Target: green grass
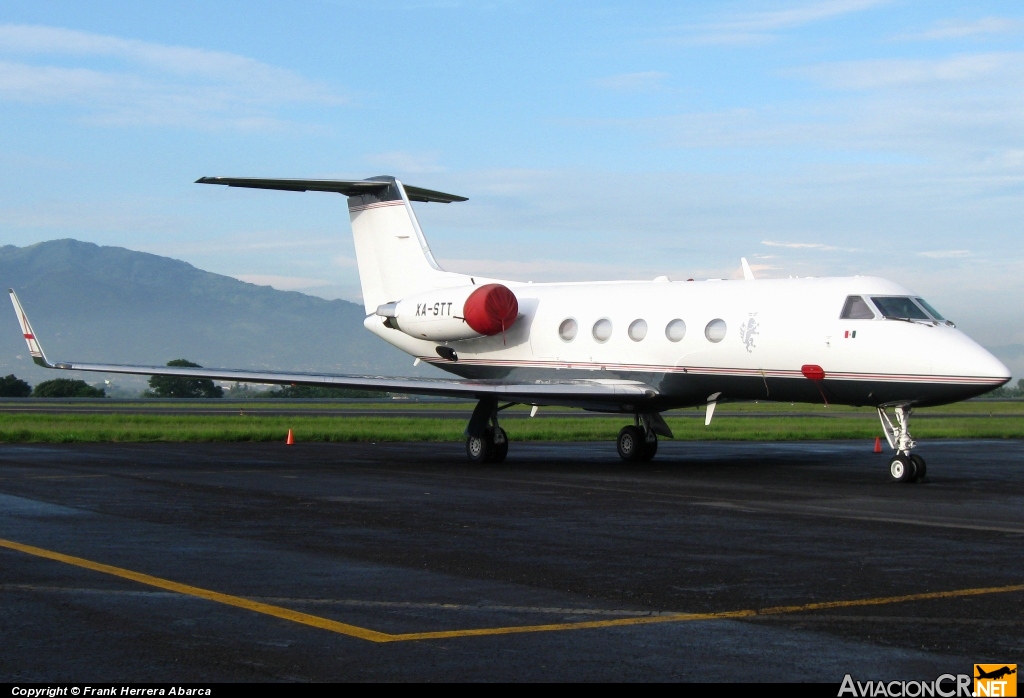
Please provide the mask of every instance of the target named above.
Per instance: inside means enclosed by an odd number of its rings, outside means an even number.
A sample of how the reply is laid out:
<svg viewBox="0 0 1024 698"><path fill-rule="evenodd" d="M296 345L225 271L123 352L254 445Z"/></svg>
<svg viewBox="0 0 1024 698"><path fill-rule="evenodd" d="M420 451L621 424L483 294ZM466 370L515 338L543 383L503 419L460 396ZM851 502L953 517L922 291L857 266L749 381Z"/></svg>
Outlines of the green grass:
<svg viewBox="0 0 1024 698"><path fill-rule="evenodd" d="M290 428L298 441L462 441L464 425L460 419L405 417L265 416L251 415L70 414L0 413L0 442L70 443L75 442L180 442L283 441ZM679 440L761 440L872 439L882 433L877 421L855 413L848 416L754 417L733 418L717 415L711 426L705 427L701 418L668 416L667 421ZM577 441L614 439L619 429L631 421L627 415L618 417L509 419L502 423L514 441ZM936 417L915 421L913 434L918 438L1024 438L1024 418L979 416L970 418Z"/></svg>

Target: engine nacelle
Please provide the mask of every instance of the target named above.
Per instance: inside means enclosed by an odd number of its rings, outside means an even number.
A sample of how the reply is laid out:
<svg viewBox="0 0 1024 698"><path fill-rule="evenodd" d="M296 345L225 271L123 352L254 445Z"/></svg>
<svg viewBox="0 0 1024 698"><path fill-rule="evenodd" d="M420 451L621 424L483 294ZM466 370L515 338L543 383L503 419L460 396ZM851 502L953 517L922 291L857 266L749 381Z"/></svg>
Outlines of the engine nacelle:
<svg viewBox="0 0 1024 698"><path fill-rule="evenodd" d="M385 325L416 338L432 341L455 341L495 335L511 328L518 316L518 302L514 293L502 284L487 284L480 286L445 288L408 297L397 302L385 304L378 307L376 314L384 318Z"/></svg>

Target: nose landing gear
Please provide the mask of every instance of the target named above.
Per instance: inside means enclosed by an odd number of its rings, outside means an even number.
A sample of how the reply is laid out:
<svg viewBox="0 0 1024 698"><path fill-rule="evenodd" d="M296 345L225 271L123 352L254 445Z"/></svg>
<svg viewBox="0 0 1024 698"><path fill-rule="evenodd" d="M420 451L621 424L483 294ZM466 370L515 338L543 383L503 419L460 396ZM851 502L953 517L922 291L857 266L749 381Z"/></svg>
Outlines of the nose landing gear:
<svg viewBox="0 0 1024 698"><path fill-rule="evenodd" d="M883 431L890 446L895 452L889 463L889 471L890 477L893 481L907 483L919 482L925 478L927 470L925 460L920 455L910 453L916 445L909 432L909 423L912 410L911 405L895 405L896 424L894 424L883 407L877 408Z"/></svg>

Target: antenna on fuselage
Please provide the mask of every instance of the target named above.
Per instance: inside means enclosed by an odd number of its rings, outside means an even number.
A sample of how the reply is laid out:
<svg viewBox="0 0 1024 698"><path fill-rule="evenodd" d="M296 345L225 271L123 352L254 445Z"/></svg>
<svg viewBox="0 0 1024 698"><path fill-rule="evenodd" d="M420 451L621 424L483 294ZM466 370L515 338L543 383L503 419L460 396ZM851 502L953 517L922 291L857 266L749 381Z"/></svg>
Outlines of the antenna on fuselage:
<svg viewBox="0 0 1024 698"><path fill-rule="evenodd" d="M741 265L743 273L744 280L748 281L756 279L755 278L749 264L744 256L741 260Z"/></svg>

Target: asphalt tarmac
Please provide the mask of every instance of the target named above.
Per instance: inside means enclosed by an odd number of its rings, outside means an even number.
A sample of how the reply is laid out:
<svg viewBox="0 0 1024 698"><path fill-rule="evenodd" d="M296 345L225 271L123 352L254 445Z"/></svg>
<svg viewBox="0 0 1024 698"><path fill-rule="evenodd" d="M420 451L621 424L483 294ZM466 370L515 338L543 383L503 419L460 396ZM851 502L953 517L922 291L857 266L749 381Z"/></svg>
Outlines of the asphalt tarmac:
<svg viewBox="0 0 1024 698"><path fill-rule="evenodd" d="M204 444L0 445L0 681L587 680L811 681L935 679L942 673L971 673L973 662L1017 662L1024 657L1024 441L928 441L918 452L928 459L929 481L914 486L888 483L884 456L871 454L871 442L747 443L664 442L653 464L623 465L609 443L513 444L504 464L470 467L459 444Z"/></svg>

